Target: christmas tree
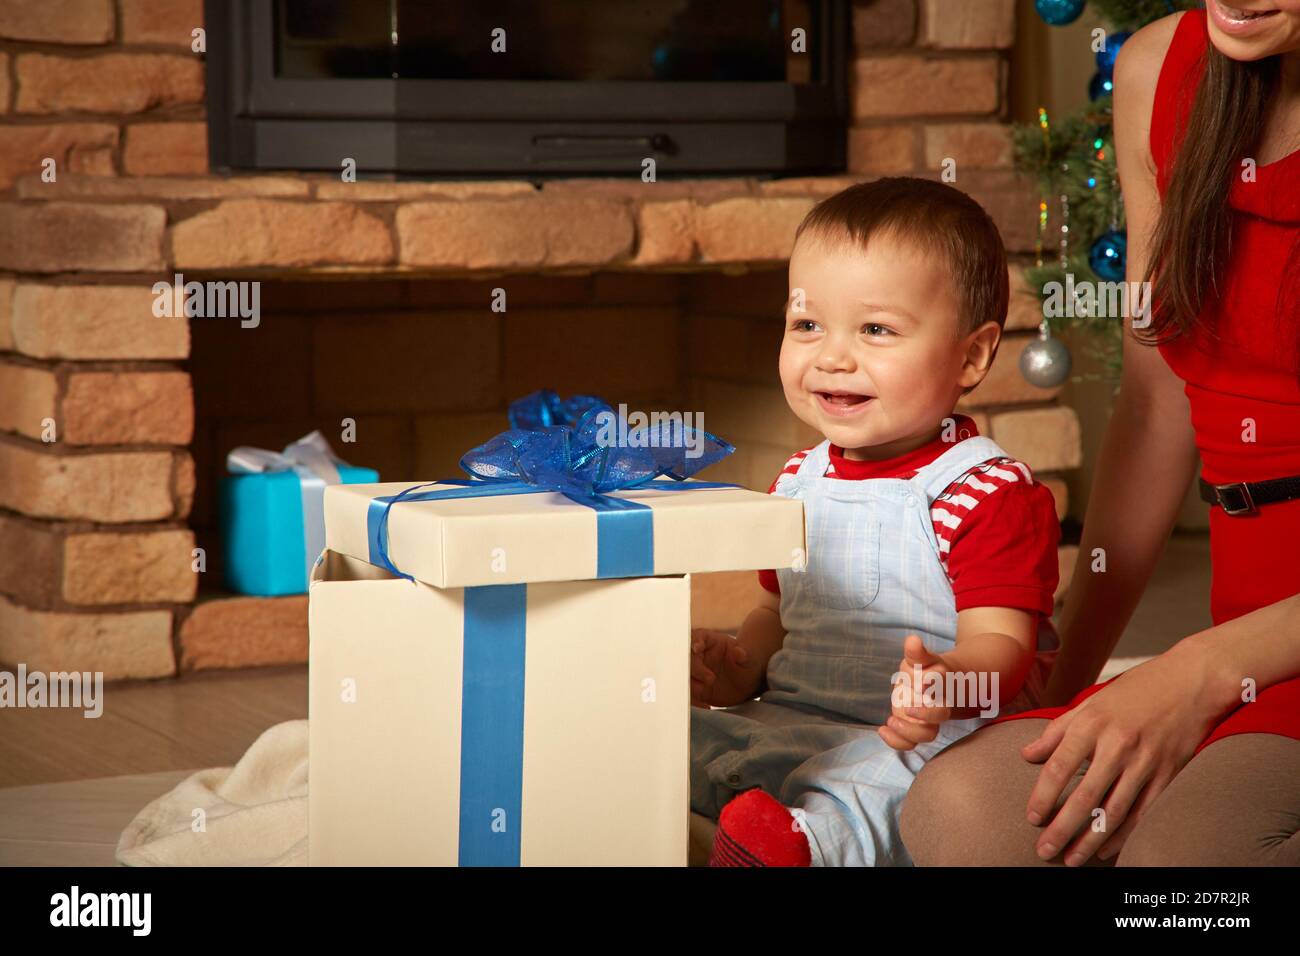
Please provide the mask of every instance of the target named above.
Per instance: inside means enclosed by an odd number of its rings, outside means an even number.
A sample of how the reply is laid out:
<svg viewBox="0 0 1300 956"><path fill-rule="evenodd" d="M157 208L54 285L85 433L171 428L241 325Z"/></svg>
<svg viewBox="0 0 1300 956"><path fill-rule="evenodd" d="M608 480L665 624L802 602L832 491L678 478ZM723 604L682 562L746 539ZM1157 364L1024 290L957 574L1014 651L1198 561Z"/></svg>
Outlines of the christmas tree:
<svg viewBox="0 0 1300 956"><path fill-rule="evenodd" d="M1121 363L1122 325L1116 315L1082 301L1062 311L1058 290L1089 284L1124 282L1126 259L1125 220L1113 144L1111 81L1116 55L1132 32L1159 18L1202 5L1194 0L1091 0L1092 6L1108 29L1105 37L1093 41L1099 70L1090 84L1090 106L1068 116L1053 119L1040 109L1038 122L1015 124L1013 139L1017 169L1035 177L1040 189L1039 226L1039 254L1025 273L1030 286L1042 293L1045 323L1052 334L1075 328L1083 332L1088 349L1099 359L1108 378L1117 382ZM1059 26L1077 19L1085 7L1085 0L1036 0L1036 8L1046 22ZM1045 385L1051 374L1044 373Z"/></svg>

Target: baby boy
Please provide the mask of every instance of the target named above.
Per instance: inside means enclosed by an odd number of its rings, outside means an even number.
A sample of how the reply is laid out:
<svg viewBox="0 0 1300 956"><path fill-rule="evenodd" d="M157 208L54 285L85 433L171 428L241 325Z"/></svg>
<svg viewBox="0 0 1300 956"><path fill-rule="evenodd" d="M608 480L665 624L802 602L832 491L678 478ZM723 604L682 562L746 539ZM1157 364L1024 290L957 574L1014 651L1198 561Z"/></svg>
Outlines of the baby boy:
<svg viewBox="0 0 1300 956"><path fill-rule="evenodd" d="M799 226L791 259L779 372L788 405L824 441L791 457L770 492L804 501L808 555L802 567L759 573L765 596L735 635L698 628L692 637L692 810L718 820L711 865L908 865L896 822L903 796L926 760L975 729L1019 694L1035 663L1035 652L1056 646L1050 617L1057 580L1058 521L1051 491L953 407L987 375L999 345L1008 305L1008 269L999 231L978 203L949 185L918 179L892 178L853 186L819 203Z"/></svg>

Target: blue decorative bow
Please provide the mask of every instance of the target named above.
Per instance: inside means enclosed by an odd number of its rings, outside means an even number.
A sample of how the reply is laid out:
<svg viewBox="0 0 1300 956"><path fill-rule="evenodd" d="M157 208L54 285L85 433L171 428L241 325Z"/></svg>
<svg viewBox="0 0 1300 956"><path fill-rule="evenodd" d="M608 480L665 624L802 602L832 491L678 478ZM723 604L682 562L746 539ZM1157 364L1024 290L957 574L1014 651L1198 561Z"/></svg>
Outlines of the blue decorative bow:
<svg viewBox="0 0 1300 956"><path fill-rule="evenodd" d="M574 426L585 412L593 408L609 408L609 404L597 396L585 395L575 395L563 400L553 389L542 389L513 401L508 408L508 418L511 429L535 430L552 426Z"/></svg>
<svg viewBox="0 0 1300 956"><path fill-rule="evenodd" d="M414 486L396 495L372 499L368 521L371 562L409 580L389 559L388 520L392 506L396 503L554 491L598 512L597 577L653 575L653 529L650 508L638 502L612 497L610 492L647 487L666 490L736 487L725 483L695 481L685 485L680 483L734 452L734 446L704 430L686 427L680 417L659 416L646 425L629 431L624 420L600 399L593 399L573 425L560 424L531 429L512 427L466 453L459 463L470 479L448 479ZM520 420L548 403L545 390L520 400ZM460 486L423 492L434 484Z"/></svg>
<svg viewBox="0 0 1300 956"><path fill-rule="evenodd" d="M608 405L596 398L571 425L564 424L535 428L513 427L471 450L460 461L461 468L474 479L497 482L502 481L522 482L538 490L556 491L585 504L593 496L633 488L665 475L681 482L734 452L734 446L708 432L683 425L680 418L672 419L663 416L642 427L630 430Z"/></svg>

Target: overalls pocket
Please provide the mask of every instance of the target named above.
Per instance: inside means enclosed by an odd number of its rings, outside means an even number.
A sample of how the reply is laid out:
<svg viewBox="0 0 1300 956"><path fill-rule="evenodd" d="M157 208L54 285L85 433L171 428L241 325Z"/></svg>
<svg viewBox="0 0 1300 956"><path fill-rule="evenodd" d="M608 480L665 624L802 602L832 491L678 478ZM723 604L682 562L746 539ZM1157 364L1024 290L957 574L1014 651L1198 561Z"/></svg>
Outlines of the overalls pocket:
<svg viewBox="0 0 1300 956"><path fill-rule="evenodd" d="M876 599L879 588L880 525L878 519L872 518L855 526L852 534L820 535L817 550L809 555L807 575L812 597L826 607L841 610L854 610L867 607Z"/></svg>

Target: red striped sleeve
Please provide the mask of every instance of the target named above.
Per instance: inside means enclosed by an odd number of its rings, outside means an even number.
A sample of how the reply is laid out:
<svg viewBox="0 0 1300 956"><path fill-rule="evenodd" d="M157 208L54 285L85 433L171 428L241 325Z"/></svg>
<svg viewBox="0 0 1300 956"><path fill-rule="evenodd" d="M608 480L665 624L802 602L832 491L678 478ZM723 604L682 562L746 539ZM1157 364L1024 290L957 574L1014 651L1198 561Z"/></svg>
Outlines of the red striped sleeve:
<svg viewBox="0 0 1300 956"><path fill-rule="evenodd" d="M957 610L981 606L1012 607L1051 615L1059 573L1057 551L1061 531L1051 490L1034 480L1031 469L1013 458L995 458L980 464L953 481L933 503L931 511L942 562L954 589Z"/></svg>
<svg viewBox="0 0 1300 956"><path fill-rule="evenodd" d="M940 558L946 569L952 543L965 517L981 502L994 492L1017 482L1033 483L1032 474L1026 466L1012 458L1002 457L988 460L970 469L948 485L932 504L931 513L939 546Z"/></svg>
<svg viewBox="0 0 1300 956"><path fill-rule="evenodd" d="M811 447L797 452L789 458L778 475L769 488L769 494L773 493L781 476L788 474L795 474L808 454L812 450ZM771 593L780 594L779 583L774 569L764 569L757 572L761 586ZM832 471L829 467L826 475L831 475Z"/></svg>
<svg viewBox="0 0 1300 956"><path fill-rule="evenodd" d="M811 447L797 452L789 458L769 488L769 494L773 493L778 482L782 475L791 474L796 474L803 461L811 450Z"/></svg>

